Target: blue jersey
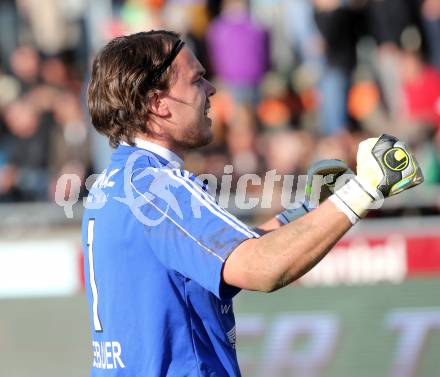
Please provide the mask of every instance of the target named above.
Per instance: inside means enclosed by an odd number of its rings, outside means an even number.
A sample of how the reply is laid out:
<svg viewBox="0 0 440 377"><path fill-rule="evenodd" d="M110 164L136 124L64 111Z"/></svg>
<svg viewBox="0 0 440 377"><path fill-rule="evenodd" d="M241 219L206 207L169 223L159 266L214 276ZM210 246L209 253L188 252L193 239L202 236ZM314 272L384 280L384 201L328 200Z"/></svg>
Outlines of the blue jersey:
<svg viewBox="0 0 440 377"><path fill-rule="evenodd" d="M219 206L198 179L182 169L182 161L168 150L148 142L139 142L137 148L121 144L113 153L110 165L98 178L90 192L83 220L83 239L85 278L91 323L93 356L91 376L128 376L132 377L177 376L240 376L235 349L235 323L231 299L240 289L226 285L220 278L225 258L244 240L258 236L255 232Z"/></svg>

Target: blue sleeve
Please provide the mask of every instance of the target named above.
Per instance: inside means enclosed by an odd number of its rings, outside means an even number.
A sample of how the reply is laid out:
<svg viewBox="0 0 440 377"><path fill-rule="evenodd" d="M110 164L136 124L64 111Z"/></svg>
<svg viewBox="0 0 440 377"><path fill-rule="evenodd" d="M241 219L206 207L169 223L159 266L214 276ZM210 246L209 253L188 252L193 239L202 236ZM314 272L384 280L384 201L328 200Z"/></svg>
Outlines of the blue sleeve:
<svg viewBox="0 0 440 377"><path fill-rule="evenodd" d="M151 249L162 264L171 269L196 282L220 298L224 295L230 294L231 290L222 284L221 275L223 264L231 252L242 242L250 238L259 238L258 234L217 204L212 196L201 187L201 183L187 172L175 169L148 168L150 172L135 173L132 179L132 185L137 194L142 197L145 203L142 207L142 216L144 221L146 238Z"/></svg>

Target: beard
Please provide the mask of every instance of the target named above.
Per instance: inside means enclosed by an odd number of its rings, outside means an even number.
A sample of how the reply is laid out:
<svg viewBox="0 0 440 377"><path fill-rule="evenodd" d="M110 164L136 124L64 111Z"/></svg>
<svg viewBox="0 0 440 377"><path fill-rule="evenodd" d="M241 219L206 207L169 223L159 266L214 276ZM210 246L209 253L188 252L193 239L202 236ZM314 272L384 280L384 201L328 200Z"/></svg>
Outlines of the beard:
<svg viewBox="0 0 440 377"><path fill-rule="evenodd" d="M185 129L182 133L179 138L178 143L180 147L186 150L193 149L205 146L209 144L213 139L213 134L207 120L205 120L210 118L205 117L199 121L197 125L193 125Z"/></svg>

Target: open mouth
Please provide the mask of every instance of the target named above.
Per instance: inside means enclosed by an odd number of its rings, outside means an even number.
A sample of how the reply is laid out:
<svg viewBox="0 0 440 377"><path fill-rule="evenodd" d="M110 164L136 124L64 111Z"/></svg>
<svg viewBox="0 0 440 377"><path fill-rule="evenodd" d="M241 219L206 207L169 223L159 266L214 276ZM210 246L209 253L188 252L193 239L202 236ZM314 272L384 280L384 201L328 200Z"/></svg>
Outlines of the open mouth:
<svg viewBox="0 0 440 377"><path fill-rule="evenodd" d="M205 108L204 113L205 116L208 116L208 112L209 114L211 107L209 103Z"/></svg>

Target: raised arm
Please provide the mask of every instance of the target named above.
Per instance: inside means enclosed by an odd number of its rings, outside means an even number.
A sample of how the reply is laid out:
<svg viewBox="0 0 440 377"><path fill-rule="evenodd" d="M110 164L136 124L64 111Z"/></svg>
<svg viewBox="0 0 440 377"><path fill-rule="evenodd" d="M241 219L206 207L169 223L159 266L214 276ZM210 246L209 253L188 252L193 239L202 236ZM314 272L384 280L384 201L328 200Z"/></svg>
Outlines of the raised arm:
<svg viewBox="0 0 440 377"><path fill-rule="evenodd" d="M269 232L258 239L251 239L244 242L233 251L225 262L223 269L223 279L227 284L250 290L270 292L278 289L296 280L318 263L350 228L355 223L367 213L373 202L400 192L423 182L423 176L417 162L405 144L388 135L383 135L379 138L368 139L360 144L357 159L357 175L315 210L273 231Z"/></svg>
<svg viewBox="0 0 440 377"><path fill-rule="evenodd" d="M333 203L328 200L315 210L296 220L262 236L258 239L251 239L244 242L235 249L225 262L223 273L223 278L226 283L245 289L270 292L280 288L299 278L321 260L333 246L350 228L352 224L346 215L337 209Z"/></svg>

